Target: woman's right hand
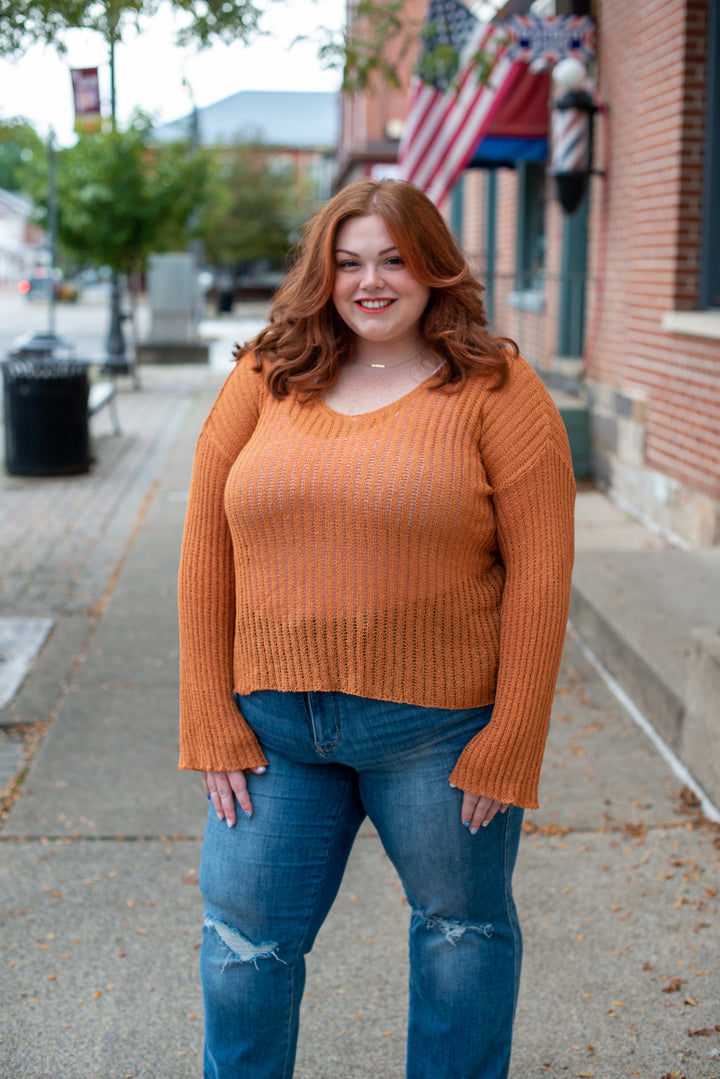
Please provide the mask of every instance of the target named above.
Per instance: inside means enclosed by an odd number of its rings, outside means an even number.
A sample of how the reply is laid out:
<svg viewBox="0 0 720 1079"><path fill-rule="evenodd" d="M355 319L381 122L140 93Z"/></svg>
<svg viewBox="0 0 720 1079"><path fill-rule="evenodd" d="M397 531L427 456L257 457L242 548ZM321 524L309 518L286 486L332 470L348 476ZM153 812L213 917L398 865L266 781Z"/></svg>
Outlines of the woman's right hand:
<svg viewBox="0 0 720 1079"><path fill-rule="evenodd" d="M214 808L219 820L225 820L229 828L233 827L236 821L235 798L247 818L252 817L253 809L247 788L244 770L225 772L201 771L201 776L204 789ZM266 766L260 766L252 769L255 774L263 774L266 770Z"/></svg>

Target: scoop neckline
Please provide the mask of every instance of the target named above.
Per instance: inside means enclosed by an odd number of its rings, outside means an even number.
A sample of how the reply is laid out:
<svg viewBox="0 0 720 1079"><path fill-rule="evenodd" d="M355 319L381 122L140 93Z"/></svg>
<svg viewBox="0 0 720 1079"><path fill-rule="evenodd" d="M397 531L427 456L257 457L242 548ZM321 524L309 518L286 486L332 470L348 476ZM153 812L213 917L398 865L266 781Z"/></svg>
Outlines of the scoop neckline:
<svg viewBox="0 0 720 1079"><path fill-rule="evenodd" d="M436 376L443 364L439 364L424 380L408 391L392 401L376 409L360 413L345 413L337 410L327 403L322 395L317 395L320 406L333 417L343 421L355 422L365 420L371 420L381 416L388 411L394 409L422 389Z"/></svg>

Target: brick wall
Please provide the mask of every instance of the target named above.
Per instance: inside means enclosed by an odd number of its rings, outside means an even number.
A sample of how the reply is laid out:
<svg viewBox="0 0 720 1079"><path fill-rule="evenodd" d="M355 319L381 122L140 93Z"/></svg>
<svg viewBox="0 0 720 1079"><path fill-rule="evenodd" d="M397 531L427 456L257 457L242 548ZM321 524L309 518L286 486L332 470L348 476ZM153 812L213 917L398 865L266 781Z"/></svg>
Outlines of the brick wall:
<svg viewBox="0 0 720 1079"><path fill-rule="evenodd" d="M590 273L599 280L592 290L587 342L587 373L595 415L596 465L613 488L637 508L682 535L689 504L701 505L702 533L685 536L691 542L720 542L720 340L668 332L662 323L669 312L695 309L698 305L708 0L603 0L599 7L599 89L608 106L607 120L599 120L599 164L607 169L607 177L593 180ZM627 400L637 426L632 453L626 452L620 433L628 417Z"/></svg>

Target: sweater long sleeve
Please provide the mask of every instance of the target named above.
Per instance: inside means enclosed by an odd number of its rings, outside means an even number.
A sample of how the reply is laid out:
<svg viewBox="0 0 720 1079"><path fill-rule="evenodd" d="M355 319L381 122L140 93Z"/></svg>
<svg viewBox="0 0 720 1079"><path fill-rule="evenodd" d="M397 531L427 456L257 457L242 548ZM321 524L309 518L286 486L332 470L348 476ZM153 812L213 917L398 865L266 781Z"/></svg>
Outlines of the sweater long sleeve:
<svg viewBox="0 0 720 1079"><path fill-rule="evenodd" d="M464 708L495 703L492 720L463 752L451 777L457 786L519 805L537 806L537 786L567 618L573 549L574 482L564 424L538 377L522 359L512 360L507 384L495 391L487 379L475 376L458 393L423 385L387 407L357 417L335 413L320 397L303 405L292 398L274 400L246 356L231 373L202 431L196 452L180 571L181 677L181 767L227 770L263 764L262 752L232 697L267 688L289 691L329 690L435 707Z"/></svg>
<svg viewBox="0 0 720 1079"><path fill-rule="evenodd" d="M235 379L231 396L227 382L205 423L196 446L181 553L178 589L180 620L180 670L181 768L219 771L253 767L267 763L252 732L239 714L233 698L233 664L235 613L235 584L232 540L224 508L224 490L228 473L241 448L249 440L257 423L258 400L252 391L260 389L251 378ZM228 396L234 399L228 408Z"/></svg>

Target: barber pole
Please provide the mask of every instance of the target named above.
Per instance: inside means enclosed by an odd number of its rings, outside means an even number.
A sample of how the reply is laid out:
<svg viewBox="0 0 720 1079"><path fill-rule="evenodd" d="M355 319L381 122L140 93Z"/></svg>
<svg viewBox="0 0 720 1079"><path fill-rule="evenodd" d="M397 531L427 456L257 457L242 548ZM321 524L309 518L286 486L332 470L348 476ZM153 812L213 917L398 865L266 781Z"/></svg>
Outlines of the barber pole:
<svg viewBox="0 0 720 1079"><path fill-rule="evenodd" d="M552 110L551 123L552 151L551 160L551 171L553 175L580 172L586 172L590 166L590 133L589 112L564 104L562 108L558 105Z"/></svg>
<svg viewBox="0 0 720 1079"><path fill-rule="evenodd" d="M566 213L572 214L581 203L592 168L593 158L593 120L597 107L592 97L582 85L585 75L584 67L573 59L568 58L557 65L553 75L556 82L568 88L553 104L551 118L551 134L552 140L550 173L555 177L557 197Z"/></svg>

